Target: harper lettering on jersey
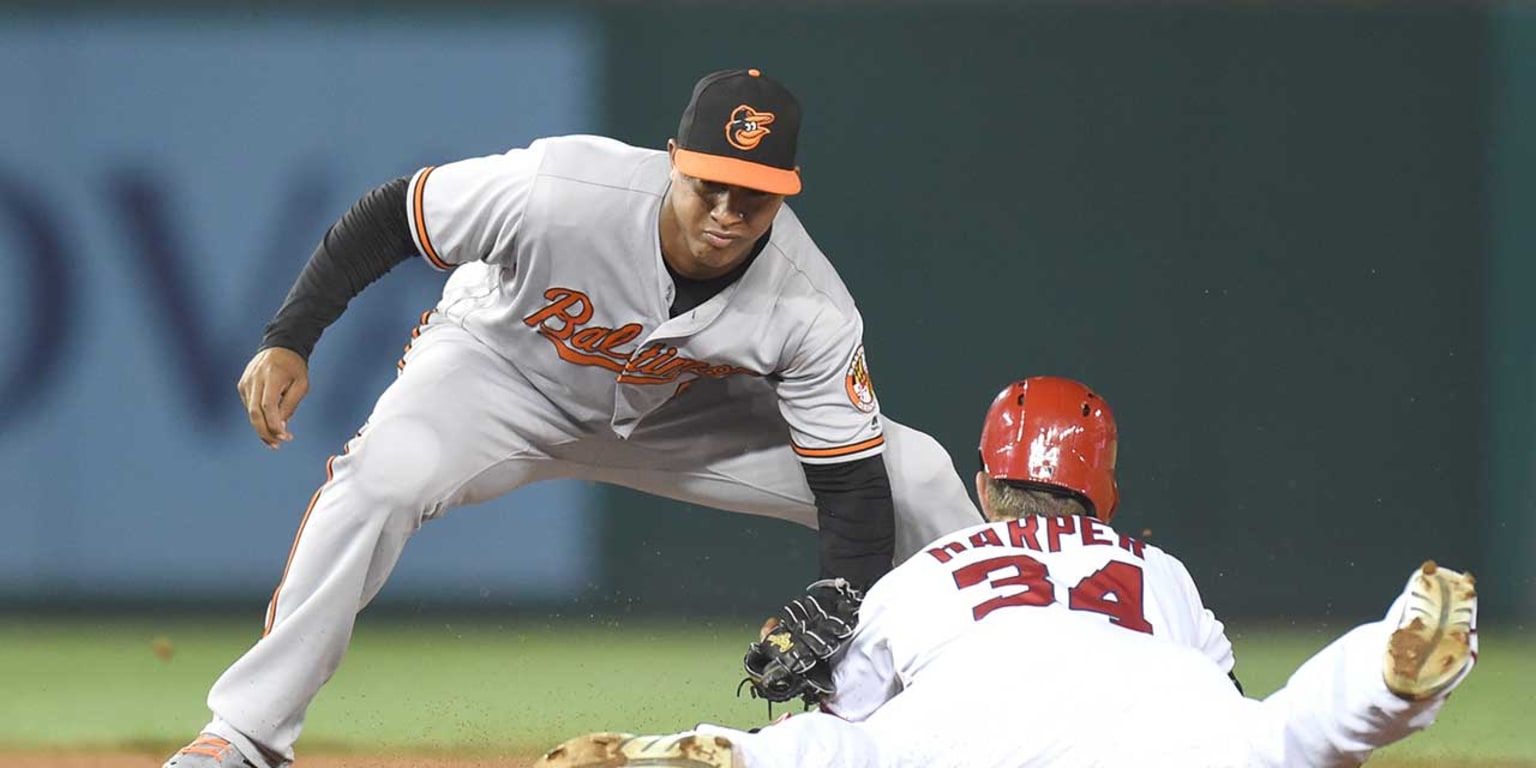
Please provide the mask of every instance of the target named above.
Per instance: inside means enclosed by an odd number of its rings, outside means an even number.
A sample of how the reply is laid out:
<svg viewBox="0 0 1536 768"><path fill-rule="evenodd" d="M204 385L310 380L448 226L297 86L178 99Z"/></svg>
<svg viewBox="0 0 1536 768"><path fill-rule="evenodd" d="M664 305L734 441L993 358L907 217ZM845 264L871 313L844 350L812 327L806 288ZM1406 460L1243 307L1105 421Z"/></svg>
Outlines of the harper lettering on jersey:
<svg viewBox="0 0 1536 768"><path fill-rule="evenodd" d="M594 306L587 294L571 288L553 287L542 294L550 303L524 318L523 322L552 343L561 359L571 364L600 367L618 373L617 381L628 384L668 384L687 374L719 378L732 375L763 375L745 367L712 363L682 356L676 347L660 343L649 344L639 349L629 346L644 335L644 327L636 323L627 323L615 328L587 324L593 316Z"/></svg>
<svg viewBox="0 0 1536 768"><path fill-rule="evenodd" d="M994 527L985 528L967 537L957 538L940 544L925 551L940 563L947 563L955 556L968 550L986 547L1004 547L1054 552L1060 551L1063 536L1080 536L1083 546L1116 546L1144 560L1144 542L1117 532L1095 519L1076 516L1055 516L1043 518L1031 515L1021 519L1007 521L1002 531L1007 535L1006 543ZM1041 519L1046 521L1042 532Z"/></svg>

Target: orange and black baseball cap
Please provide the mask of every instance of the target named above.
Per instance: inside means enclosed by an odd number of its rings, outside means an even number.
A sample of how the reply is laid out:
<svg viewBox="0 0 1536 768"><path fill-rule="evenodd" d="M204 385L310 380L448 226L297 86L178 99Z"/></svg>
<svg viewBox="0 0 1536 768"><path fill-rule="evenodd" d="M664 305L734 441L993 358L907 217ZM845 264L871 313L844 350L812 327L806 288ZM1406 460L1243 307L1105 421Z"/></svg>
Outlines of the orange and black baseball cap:
<svg viewBox="0 0 1536 768"><path fill-rule="evenodd" d="M757 69L717 71L702 78L694 87L692 97L680 120L674 164L680 172L696 178L784 195L798 194L802 186L795 160L801 117L798 101L783 85L761 74Z"/></svg>

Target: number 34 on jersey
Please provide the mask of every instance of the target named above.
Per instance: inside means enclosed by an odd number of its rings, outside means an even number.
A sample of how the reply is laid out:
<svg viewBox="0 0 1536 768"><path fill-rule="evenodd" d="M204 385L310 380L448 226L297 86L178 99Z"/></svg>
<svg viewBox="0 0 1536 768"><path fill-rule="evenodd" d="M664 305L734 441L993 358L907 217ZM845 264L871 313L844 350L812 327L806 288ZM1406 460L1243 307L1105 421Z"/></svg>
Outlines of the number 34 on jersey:
<svg viewBox="0 0 1536 768"><path fill-rule="evenodd" d="M1061 604L1066 609L1103 615L1112 625L1149 634L1153 632L1144 601L1144 542L1122 535L1093 518L1066 516L1040 518L1032 516L987 526L962 537L936 544L924 552L940 564L953 565L952 577L955 588L972 601L971 617L978 622L996 611L1008 608L1039 608Z"/></svg>

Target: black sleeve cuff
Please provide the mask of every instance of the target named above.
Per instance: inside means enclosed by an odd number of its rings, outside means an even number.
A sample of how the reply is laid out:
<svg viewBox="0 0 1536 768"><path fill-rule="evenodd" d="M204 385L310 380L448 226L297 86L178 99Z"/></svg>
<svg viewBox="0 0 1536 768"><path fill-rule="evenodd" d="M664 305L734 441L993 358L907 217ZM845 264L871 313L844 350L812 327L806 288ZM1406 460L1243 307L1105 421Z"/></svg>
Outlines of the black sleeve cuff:
<svg viewBox="0 0 1536 768"><path fill-rule="evenodd" d="M844 578L861 590L866 590L892 567L895 527L893 502L888 474L882 457L877 455L853 461L833 464L802 464L818 508L821 578Z"/></svg>

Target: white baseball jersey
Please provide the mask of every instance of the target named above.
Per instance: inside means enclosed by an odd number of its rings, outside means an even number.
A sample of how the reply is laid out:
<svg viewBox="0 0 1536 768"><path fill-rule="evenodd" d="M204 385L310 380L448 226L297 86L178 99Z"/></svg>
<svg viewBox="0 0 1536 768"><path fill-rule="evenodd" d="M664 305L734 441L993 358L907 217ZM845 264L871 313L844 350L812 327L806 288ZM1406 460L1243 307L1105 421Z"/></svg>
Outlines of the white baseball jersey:
<svg viewBox="0 0 1536 768"><path fill-rule="evenodd" d="M856 632L835 669L836 693L824 708L751 732L705 724L696 731L730 738L745 768L1233 768L1354 768L1374 752L1432 724L1450 692L1412 702L1394 695L1382 681L1383 654L1407 610L1412 578L1382 620L1356 627L1305 662L1281 689L1262 701L1241 696L1229 680L1233 655L1219 623L1204 609L1184 567L1173 557L1088 518L1058 517L979 525L942 538L885 576L869 591Z"/></svg>
<svg viewBox="0 0 1536 768"><path fill-rule="evenodd" d="M1039 637L1042 645L1051 645L1051 635L1064 625L1087 632L1150 634L1200 652L1226 673L1234 668L1232 649L1220 621L1202 603L1194 582L1181 562L1154 546L1125 535L1092 518L1075 516L1031 517L976 526L939 539L881 579L870 591L860 613L860 625L835 673L837 692L827 707L845 719L862 720L915 681L958 640L988 627L991 633L1018 638Z"/></svg>
<svg viewBox="0 0 1536 768"><path fill-rule="evenodd" d="M627 437L640 420L700 378L765 377L775 386L797 455L807 463L845 461L875 455L883 446L878 407L863 360L861 317L840 278L786 205L776 215L768 244L739 280L691 311L669 318L674 288L662 260L657 220L669 179L668 154L592 135L541 139L524 148L418 171L410 183L408 205L413 238L425 259L441 270L460 265L448 282L439 310L509 360L539 390L580 425L605 425Z"/></svg>

